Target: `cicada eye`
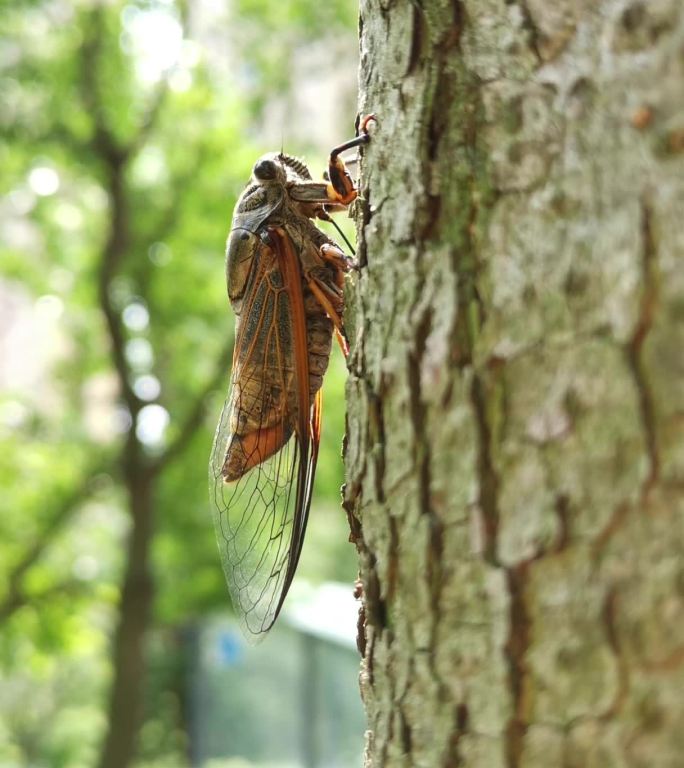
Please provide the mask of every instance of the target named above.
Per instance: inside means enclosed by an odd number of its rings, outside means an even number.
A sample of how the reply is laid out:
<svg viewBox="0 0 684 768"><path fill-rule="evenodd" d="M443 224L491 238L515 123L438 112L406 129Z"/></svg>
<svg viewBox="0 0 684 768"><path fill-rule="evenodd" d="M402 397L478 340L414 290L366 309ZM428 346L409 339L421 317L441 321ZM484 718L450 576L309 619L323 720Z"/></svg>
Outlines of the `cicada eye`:
<svg viewBox="0 0 684 768"><path fill-rule="evenodd" d="M255 178L262 180L272 180L276 178L276 165L274 161L269 159L260 159L255 165L253 171Z"/></svg>

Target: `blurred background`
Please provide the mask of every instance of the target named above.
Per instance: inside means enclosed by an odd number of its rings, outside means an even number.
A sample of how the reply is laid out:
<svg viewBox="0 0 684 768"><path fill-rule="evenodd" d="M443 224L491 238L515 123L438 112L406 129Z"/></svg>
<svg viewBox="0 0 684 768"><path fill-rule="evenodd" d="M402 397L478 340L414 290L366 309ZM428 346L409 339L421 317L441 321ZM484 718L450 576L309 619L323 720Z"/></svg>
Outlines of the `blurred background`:
<svg viewBox="0 0 684 768"><path fill-rule="evenodd" d="M247 647L234 621L217 550L207 492L207 457L229 379L233 323L225 291L224 246L233 207L260 153L281 149L306 158L315 177L323 172L329 148L352 135L356 109L357 9L354 0L137 0L16 0L0 3L0 602L0 767L175 766L359 766L364 727L358 692L358 655L354 646L356 608L351 593L358 568L341 506L344 363L335 349L324 390L324 435L307 538L286 613L261 646Z"/></svg>

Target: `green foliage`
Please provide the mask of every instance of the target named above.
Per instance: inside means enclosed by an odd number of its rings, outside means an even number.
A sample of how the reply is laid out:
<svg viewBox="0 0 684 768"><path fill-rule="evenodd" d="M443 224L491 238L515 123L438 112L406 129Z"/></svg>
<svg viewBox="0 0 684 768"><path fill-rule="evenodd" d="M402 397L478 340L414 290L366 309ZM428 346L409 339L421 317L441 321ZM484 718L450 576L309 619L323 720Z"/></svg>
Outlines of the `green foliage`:
<svg viewBox="0 0 684 768"><path fill-rule="evenodd" d="M222 20L226 40L239 29L235 72L227 76L212 66L210 54L185 34L178 65L153 82L143 73L132 30L146 12L163 23L179 25L188 9L160 2L28 2L4 4L0 21L0 191L5 199L0 205L0 306L8 305L14 357L3 361L0 384L0 673L11 695L0 697L0 764L76 766L93 764L105 724L103 710L109 679L108 642L116 615L128 520L120 459L131 422L117 391L111 343L101 308L100 281L115 206L109 157L126 151L121 195L127 242L109 294L122 326L133 388L161 386L150 402L162 406L170 417L163 444L142 441L143 457L151 461L176 439L218 368L226 371L192 435L157 477L154 551L157 637L174 637L175 629L207 611L228 609L229 603L215 543L206 489L206 466L215 424L228 383L232 321L226 296L222 254L232 209L256 156L269 149L250 138L250 129L270 94L291 86L282 73L287 53L313 36L354 34L356 7L346 0L327 4L265 0L237 2L232 18ZM340 500L344 365L337 355L332 362L325 395L324 434L309 539L301 569L311 578L353 578L353 553ZM154 665L148 720L140 740L146 762L183 755L182 720L176 703L179 668ZM162 641L150 645L152 662L168 656ZM240 76L250 68L259 75L248 93Z"/></svg>
<svg viewBox="0 0 684 768"><path fill-rule="evenodd" d="M253 109L260 110L273 94L274 90L285 93L292 88L292 83L288 82L288 65L294 52L305 43L315 40L323 40L331 45L331 56L336 55L332 45L335 37L349 37L357 22L357 4L346 0L332 0L322 3L315 0L284 0L278 3L271 0L236 0L234 14L239 35L235 35L233 42L239 54L238 76L248 85L250 102Z"/></svg>

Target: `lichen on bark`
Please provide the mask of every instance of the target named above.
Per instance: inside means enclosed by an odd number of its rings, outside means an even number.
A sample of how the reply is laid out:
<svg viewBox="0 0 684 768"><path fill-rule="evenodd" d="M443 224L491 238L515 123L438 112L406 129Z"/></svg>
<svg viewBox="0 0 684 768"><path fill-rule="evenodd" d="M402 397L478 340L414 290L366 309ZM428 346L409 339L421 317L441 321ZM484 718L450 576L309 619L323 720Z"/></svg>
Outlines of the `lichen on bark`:
<svg viewBox="0 0 684 768"><path fill-rule="evenodd" d="M684 148L684 10L676 0L580 2L422 0L364 0L361 5L360 112L375 112L379 120L363 158L362 199L358 207L360 271L348 288L347 325L351 332L345 501L359 551L364 594L362 692L368 715L366 766L462 766L490 768L674 766L681 761L684 676L682 565L684 481L682 359Z"/></svg>

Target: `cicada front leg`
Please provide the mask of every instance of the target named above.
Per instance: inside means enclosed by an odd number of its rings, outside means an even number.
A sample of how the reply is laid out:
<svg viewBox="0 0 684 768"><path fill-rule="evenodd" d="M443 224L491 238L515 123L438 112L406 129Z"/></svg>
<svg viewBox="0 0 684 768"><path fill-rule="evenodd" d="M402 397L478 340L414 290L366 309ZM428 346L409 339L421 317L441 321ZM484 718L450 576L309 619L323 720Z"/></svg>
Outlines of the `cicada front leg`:
<svg viewBox="0 0 684 768"><path fill-rule="evenodd" d="M341 210L350 204L356 199L358 192L343 160L340 156L343 151L368 143L370 139L368 124L376 119L374 115L369 115L360 122L359 133L356 137L334 148L330 154L327 175L327 182L303 182L295 184L290 188L290 195L294 200L304 203L321 204L327 206L332 210Z"/></svg>
<svg viewBox="0 0 684 768"><path fill-rule="evenodd" d="M328 178L329 182L327 186L328 197L332 202L346 206L356 199L358 192L344 162L340 156L346 150L368 143L370 139L368 128L369 123L376 120L375 116L371 114L361 120L358 129L358 136L334 148L330 154L328 166Z"/></svg>
<svg viewBox="0 0 684 768"><path fill-rule="evenodd" d="M301 254L304 277L311 292L333 323L338 341L345 357L349 355L349 346L342 322L344 282L344 274L358 265L338 247L331 243L324 243ZM356 199L358 192L341 156L344 151L368 143L370 139L368 128L369 122L377 120L373 114L360 121L356 137L336 147L331 151L325 183L304 181L293 184L288 190L292 199L303 204L310 204L307 215L332 222L327 211L342 210ZM319 272L320 264L332 268L333 279ZM344 238L343 231L337 229Z"/></svg>

